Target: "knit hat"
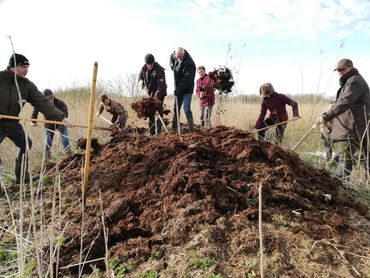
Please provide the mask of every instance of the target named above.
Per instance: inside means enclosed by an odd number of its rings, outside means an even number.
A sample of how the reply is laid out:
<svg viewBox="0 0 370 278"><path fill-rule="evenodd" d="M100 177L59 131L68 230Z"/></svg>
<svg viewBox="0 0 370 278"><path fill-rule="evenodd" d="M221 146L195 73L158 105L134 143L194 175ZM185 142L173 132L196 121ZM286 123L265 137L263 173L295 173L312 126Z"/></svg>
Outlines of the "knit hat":
<svg viewBox="0 0 370 278"><path fill-rule="evenodd" d="M344 58L344 59L339 60L337 64L337 67L333 70L335 71L339 69L347 68L348 67L352 67L353 65L352 61L349 59Z"/></svg>
<svg viewBox="0 0 370 278"><path fill-rule="evenodd" d="M15 53L16 54L11 55L10 60L9 58L8 68L12 68L18 66L26 65L30 65L30 64L28 60L24 55ZM14 61L14 57L15 55L15 59L16 61ZM16 62L16 64L14 63Z"/></svg>
<svg viewBox="0 0 370 278"><path fill-rule="evenodd" d="M145 57L145 63L148 64L153 64L155 61L154 56L151 54L147 54Z"/></svg>

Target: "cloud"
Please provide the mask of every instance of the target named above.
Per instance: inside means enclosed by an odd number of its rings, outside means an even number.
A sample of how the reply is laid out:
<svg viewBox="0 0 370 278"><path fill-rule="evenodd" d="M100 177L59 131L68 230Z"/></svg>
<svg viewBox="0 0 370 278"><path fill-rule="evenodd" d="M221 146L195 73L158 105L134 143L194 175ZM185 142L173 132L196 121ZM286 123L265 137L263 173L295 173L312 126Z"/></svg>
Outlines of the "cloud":
<svg viewBox="0 0 370 278"><path fill-rule="evenodd" d="M341 35L342 36L348 35L354 30L368 36L369 34L369 18L368 11L370 8L370 1L348 0L339 1L335 0L298 0L294 1L290 0L267 0L255 1L252 6L249 1L242 0L226 1L219 0L217 1L206 1L197 0L193 1L182 1L178 13L185 13L189 20L194 20L198 22L200 27L205 26L213 30L217 30L218 34L225 34L230 35L231 32L248 37L253 37L271 33L277 36L286 38L299 36L305 40L317 40L322 33L329 33L333 36Z"/></svg>

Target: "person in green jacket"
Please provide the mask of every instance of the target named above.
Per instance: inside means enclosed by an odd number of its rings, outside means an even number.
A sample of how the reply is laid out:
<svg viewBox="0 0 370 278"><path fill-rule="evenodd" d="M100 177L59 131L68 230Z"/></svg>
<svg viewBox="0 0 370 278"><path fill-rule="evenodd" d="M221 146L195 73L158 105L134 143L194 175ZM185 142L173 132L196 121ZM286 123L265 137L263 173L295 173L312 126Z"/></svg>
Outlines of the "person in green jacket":
<svg viewBox="0 0 370 278"><path fill-rule="evenodd" d="M18 116L25 102L28 102L42 113L43 113L48 120L62 121L66 127L72 127L72 123L65 117L64 113L51 104L47 99L37 88L34 83L27 79L26 77L30 63L28 59L23 55L15 53L10 58L6 70L0 71L0 115ZM26 181L27 177L27 174L21 175L22 163L26 149L26 140L28 140L29 149L32 145L32 141L28 137L27 139L23 128L18 121L5 119L0 118L0 144L7 136L18 148L18 152L15 163L15 169L16 183L19 184L22 176Z"/></svg>
<svg viewBox="0 0 370 278"><path fill-rule="evenodd" d="M369 159L368 139L370 112L370 90L366 81L355 67L350 59L345 58L338 61L337 66L334 70L338 72L340 88L338 89L335 103L319 119L322 126L327 126L332 120L330 136L329 139L333 142L339 156L339 163L336 174L345 181L349 179L354 167L357 162L370 174Z"/></svg>

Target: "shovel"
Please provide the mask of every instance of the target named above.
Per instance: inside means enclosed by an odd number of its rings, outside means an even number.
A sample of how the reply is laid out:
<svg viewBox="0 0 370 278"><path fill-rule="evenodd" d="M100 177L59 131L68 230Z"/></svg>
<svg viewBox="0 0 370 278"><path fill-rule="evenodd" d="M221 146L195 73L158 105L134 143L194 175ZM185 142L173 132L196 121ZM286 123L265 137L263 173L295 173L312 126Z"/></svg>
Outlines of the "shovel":
<svg viewBox="0 0 370 278"><path fill-rule="evenodd" d="M110 125L113 126L115 126L115 124L114 124L106 118L100 115L97 115L99 116L97 117L101 119ZM121 131L121 130L117 125L116 128L119 130L117 131Z"/></svg>
<svg viewBox="0 0 370 278"><path fill-rule="evenodd" d="M297 143L293 146L292 151L295 151L306 139L317 126L319 123L319 121L317 121L303 136Z"/></svg>

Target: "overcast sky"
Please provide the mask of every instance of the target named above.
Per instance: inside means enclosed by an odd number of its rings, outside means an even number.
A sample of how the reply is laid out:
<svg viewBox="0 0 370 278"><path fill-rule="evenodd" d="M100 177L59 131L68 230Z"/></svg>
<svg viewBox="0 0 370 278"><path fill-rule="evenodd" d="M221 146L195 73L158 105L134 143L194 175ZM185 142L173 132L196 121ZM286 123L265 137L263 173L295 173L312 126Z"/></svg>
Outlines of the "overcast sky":
<svg viewBox="0 0 370 278"><path fill-rule="evenodd" d="M332 72L338 59L348 57L370 83L370 0L262 0L258 1L234 0L218 0L168 1L162 0L140 1L118 0L0 0L0 61L4 70L12 52L10 41L5 35L11 35L16 53L24 54L30 61L31 65L28 77L42 90L47 87L53 89L88 83L91 79L94 60L99 63L98 80L112 80L118 76L139 72L146 53L152 53L160 64L165 67L169 92L173 92L173 81L172 72L168 66L169 56L178 46L183 46L192 56L197 66L204 65L207 71L224 64L232 69L237 83L235 89L242 93L255 94L262 83L271 82L277 91L288 94L305 93L324 93L329 96L335 95L338 85L338 74Z"/></svg>

